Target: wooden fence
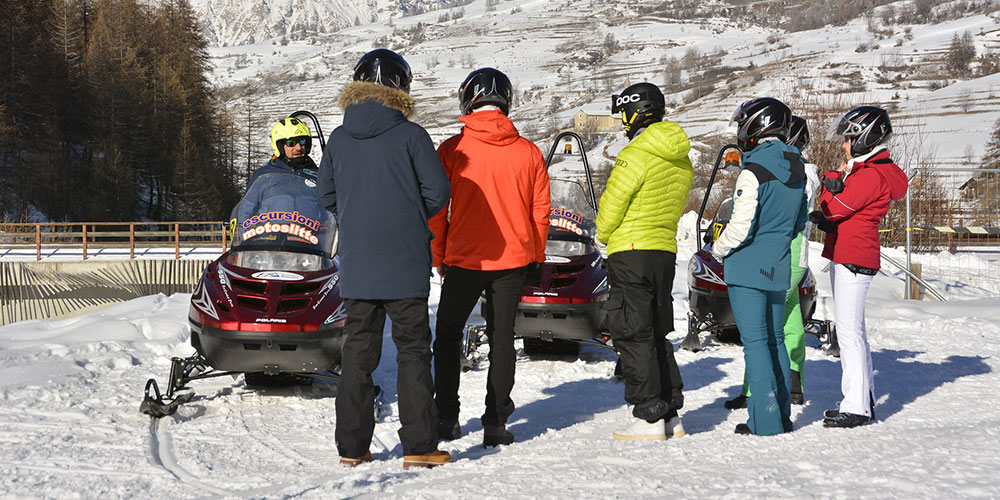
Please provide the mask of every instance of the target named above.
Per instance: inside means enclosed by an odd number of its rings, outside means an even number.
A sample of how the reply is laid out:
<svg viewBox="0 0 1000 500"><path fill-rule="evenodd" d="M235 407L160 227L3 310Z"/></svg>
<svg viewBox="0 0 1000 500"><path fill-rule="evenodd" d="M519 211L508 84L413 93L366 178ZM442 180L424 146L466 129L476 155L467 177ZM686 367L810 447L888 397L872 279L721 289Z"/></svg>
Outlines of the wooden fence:
<svg viewBox="0 0 1000 500"><path fill-rule="evenodd" d="M108 248L129 248L129 259L134 259L136 247L173 247L175 259L180 259L181 248L217 247L224 252L228 244L228 227L226 222L201 222L118 222L48 223L0 223L0 248L35 248L36 260L41 260L43 249L67 248L82 249L82 260L87 260L89 250Z"/></svg>

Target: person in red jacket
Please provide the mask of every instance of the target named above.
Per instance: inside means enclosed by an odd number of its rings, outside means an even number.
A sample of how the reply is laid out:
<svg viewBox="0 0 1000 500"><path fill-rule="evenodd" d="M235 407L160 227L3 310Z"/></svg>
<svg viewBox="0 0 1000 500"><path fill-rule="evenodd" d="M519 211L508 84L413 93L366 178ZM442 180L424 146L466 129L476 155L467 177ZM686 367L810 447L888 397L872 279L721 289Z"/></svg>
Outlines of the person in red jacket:
<svg viewBox="0 0 1000 500"><path fill-rule="evenodd" d="M893 162L885 145L892 133L889 117L885 110L874 106L862 106L853 109L833 121L827 139L842 138L846 161L839 168L824 175L820 200L821 211L812 212L811 217L826 234L822 256L831 261L831 282L833 290L836 331L841 354L843 398L838 409L825 411L824 427L855 427L875 422L873 367L865 329L864 306L869 285L880 267L879 222L888 211L890 202L903 198L908 186L907 175Z"/></svg>
<svg viewBox="0 0 1000 500"><path fill-rule="evenodd" d="M507 115L513 95L511 83L503 73L493 68L481 68L470 73L459 88L462 132L442 143L437 151L452 185L450 206L431 218L433 260L439 274L444 277L438 310L434 348L435 396L438 411L440 439L451 440L460 437L458 390L459 386L462 335L465 323L485 290L486 300L483 315L488 321L489 367L485 412L481 418L484 431L484 446L508 445L515 439L504 426L515 407L510 395L514 382L515 354L514 345L514 320L526 274L540 272L540 263L544 262L550 210L549 178L542 153L536 145L521 136Z"/></svg>

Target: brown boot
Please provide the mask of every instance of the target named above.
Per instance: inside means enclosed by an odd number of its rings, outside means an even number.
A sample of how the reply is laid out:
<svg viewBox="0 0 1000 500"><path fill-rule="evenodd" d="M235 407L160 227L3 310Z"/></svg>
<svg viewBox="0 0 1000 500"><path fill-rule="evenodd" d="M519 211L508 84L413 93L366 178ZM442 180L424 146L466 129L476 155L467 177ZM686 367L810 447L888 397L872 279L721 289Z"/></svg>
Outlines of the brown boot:
<svg viewBox="0 0 1000 500"><path fill-rule="evenodd" d="M414 455L404 455L403 466L404 470L413 467L432 468L442 465L451 461L451 455L445 451L435 450L426 454Z"/></svg>
<svg viewBox="0 0 1000 500"><path fill-rule="evenodd" d="M355 458L347 457L341 457L340 464L349 467L355 467L363 463L372 461L372 456L370 452L366 452L363 456Z"/></svg>

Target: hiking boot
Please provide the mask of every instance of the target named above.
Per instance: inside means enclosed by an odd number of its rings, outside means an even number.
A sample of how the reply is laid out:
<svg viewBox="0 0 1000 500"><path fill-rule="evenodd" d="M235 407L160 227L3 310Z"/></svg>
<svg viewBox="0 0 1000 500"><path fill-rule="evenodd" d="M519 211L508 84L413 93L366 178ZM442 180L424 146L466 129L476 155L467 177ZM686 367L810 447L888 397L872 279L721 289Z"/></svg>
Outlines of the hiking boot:
<svg viewBox="0 0 1000 500"><path fill-rule="evenodd" d="M440 440L449 441L459 439L461 436L461 429L457 419L455 420L442 419L438 421L438 431Z"/></svg>
<svg viewBox="0 0 1000 500"><path fill-rule="evenodd" d="M341 457L340 464L352 468L364 463L372 461L372 456L369 451L360 457L355 458L347 457Z"/></svg>
<svg viewBox="0 0 1000 500"><path fill-rule="evenodd" d="M795 405L804 405L804 396L802 393L798 393L792 392L790 395L790 404Z"/></svg>
<svg viewBox="0 0 1000 500"><path fill-rule="evenodd" d="M679 416L668 419L662 419L651 423L642 419L638 419L631 425L628 428L613 432L613 438L619 440L664 440L668 437L681 437L687 435Z"/></svg>
<svg viewBox="0 0 1000 500"><path fill-rule="evenodd" d="M873 419L867 416L847 413L839 413L836 417L824 419L824 427L839 428L850 428L872 424Z"/></svg>
<svg viewBox="0 0 1000 500"><path fill-rule="evenodd" d="M732 410L738 409L747 408L748 396L740 395L730 400L727 400L724 404L725 408Z"/></svg>
<svg viewBox="0 0 1000 500"><path fill-rule="evenodd" d="M501 445L509 445L514 443L515 439L513 434L505 429L505 425L494 426L488 425L484 425L484 430L483 447L495 447Z"/></svg>
<svg viewBox="0 0 1000 500"><path fill-rule="evenodd" d="M752 435L752 432L748 425L744 423L737 424L735 428L735 433L742 435Z"/></svg>
<svg viewBox="0 0 1000 500"><path fill-rule="evenodd" d="M832 419L837 417L840 413L839 409L828 409L823 412L824 419Z"/></svg>
<svg viewBox="0 0 1000 500"><path fill-rule="evenodd" d="M426 454L412 455L404 455L403 466L404 470L414 467L425 468L432 468L442 465L451 461L451 455L445 451L435 450Z"/></svg>

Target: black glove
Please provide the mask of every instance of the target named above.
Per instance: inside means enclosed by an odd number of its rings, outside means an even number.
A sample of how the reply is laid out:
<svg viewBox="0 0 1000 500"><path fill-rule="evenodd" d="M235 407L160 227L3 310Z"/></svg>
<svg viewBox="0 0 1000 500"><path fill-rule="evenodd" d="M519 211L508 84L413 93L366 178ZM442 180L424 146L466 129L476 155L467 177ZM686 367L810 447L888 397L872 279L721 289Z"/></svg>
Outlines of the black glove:
<svg viewBox="0 0 1000 500"><path fill-rule="evenodd" d="M824 232L828 233L832 231L836 228L836 224L826 219L821 210L817 210L810 213L808 217L810 222L811 222L818 228Z"/></svg>
<svg viewBox="0 0 1000 500"><path fill-rule="evenodd" d="M844 183L841 177L839 175L835 176L825 176L821 181L822 185L832 194L836 194L841 193L844 189Z"/></svg>
<svg viewBox="0 0 1000 500"><path fill-rule="evenodd" d="M542 278L542 267L541 263L536 262L532 262L527 265L526 270L526 281L529 283L539 283Z"/></svg>

